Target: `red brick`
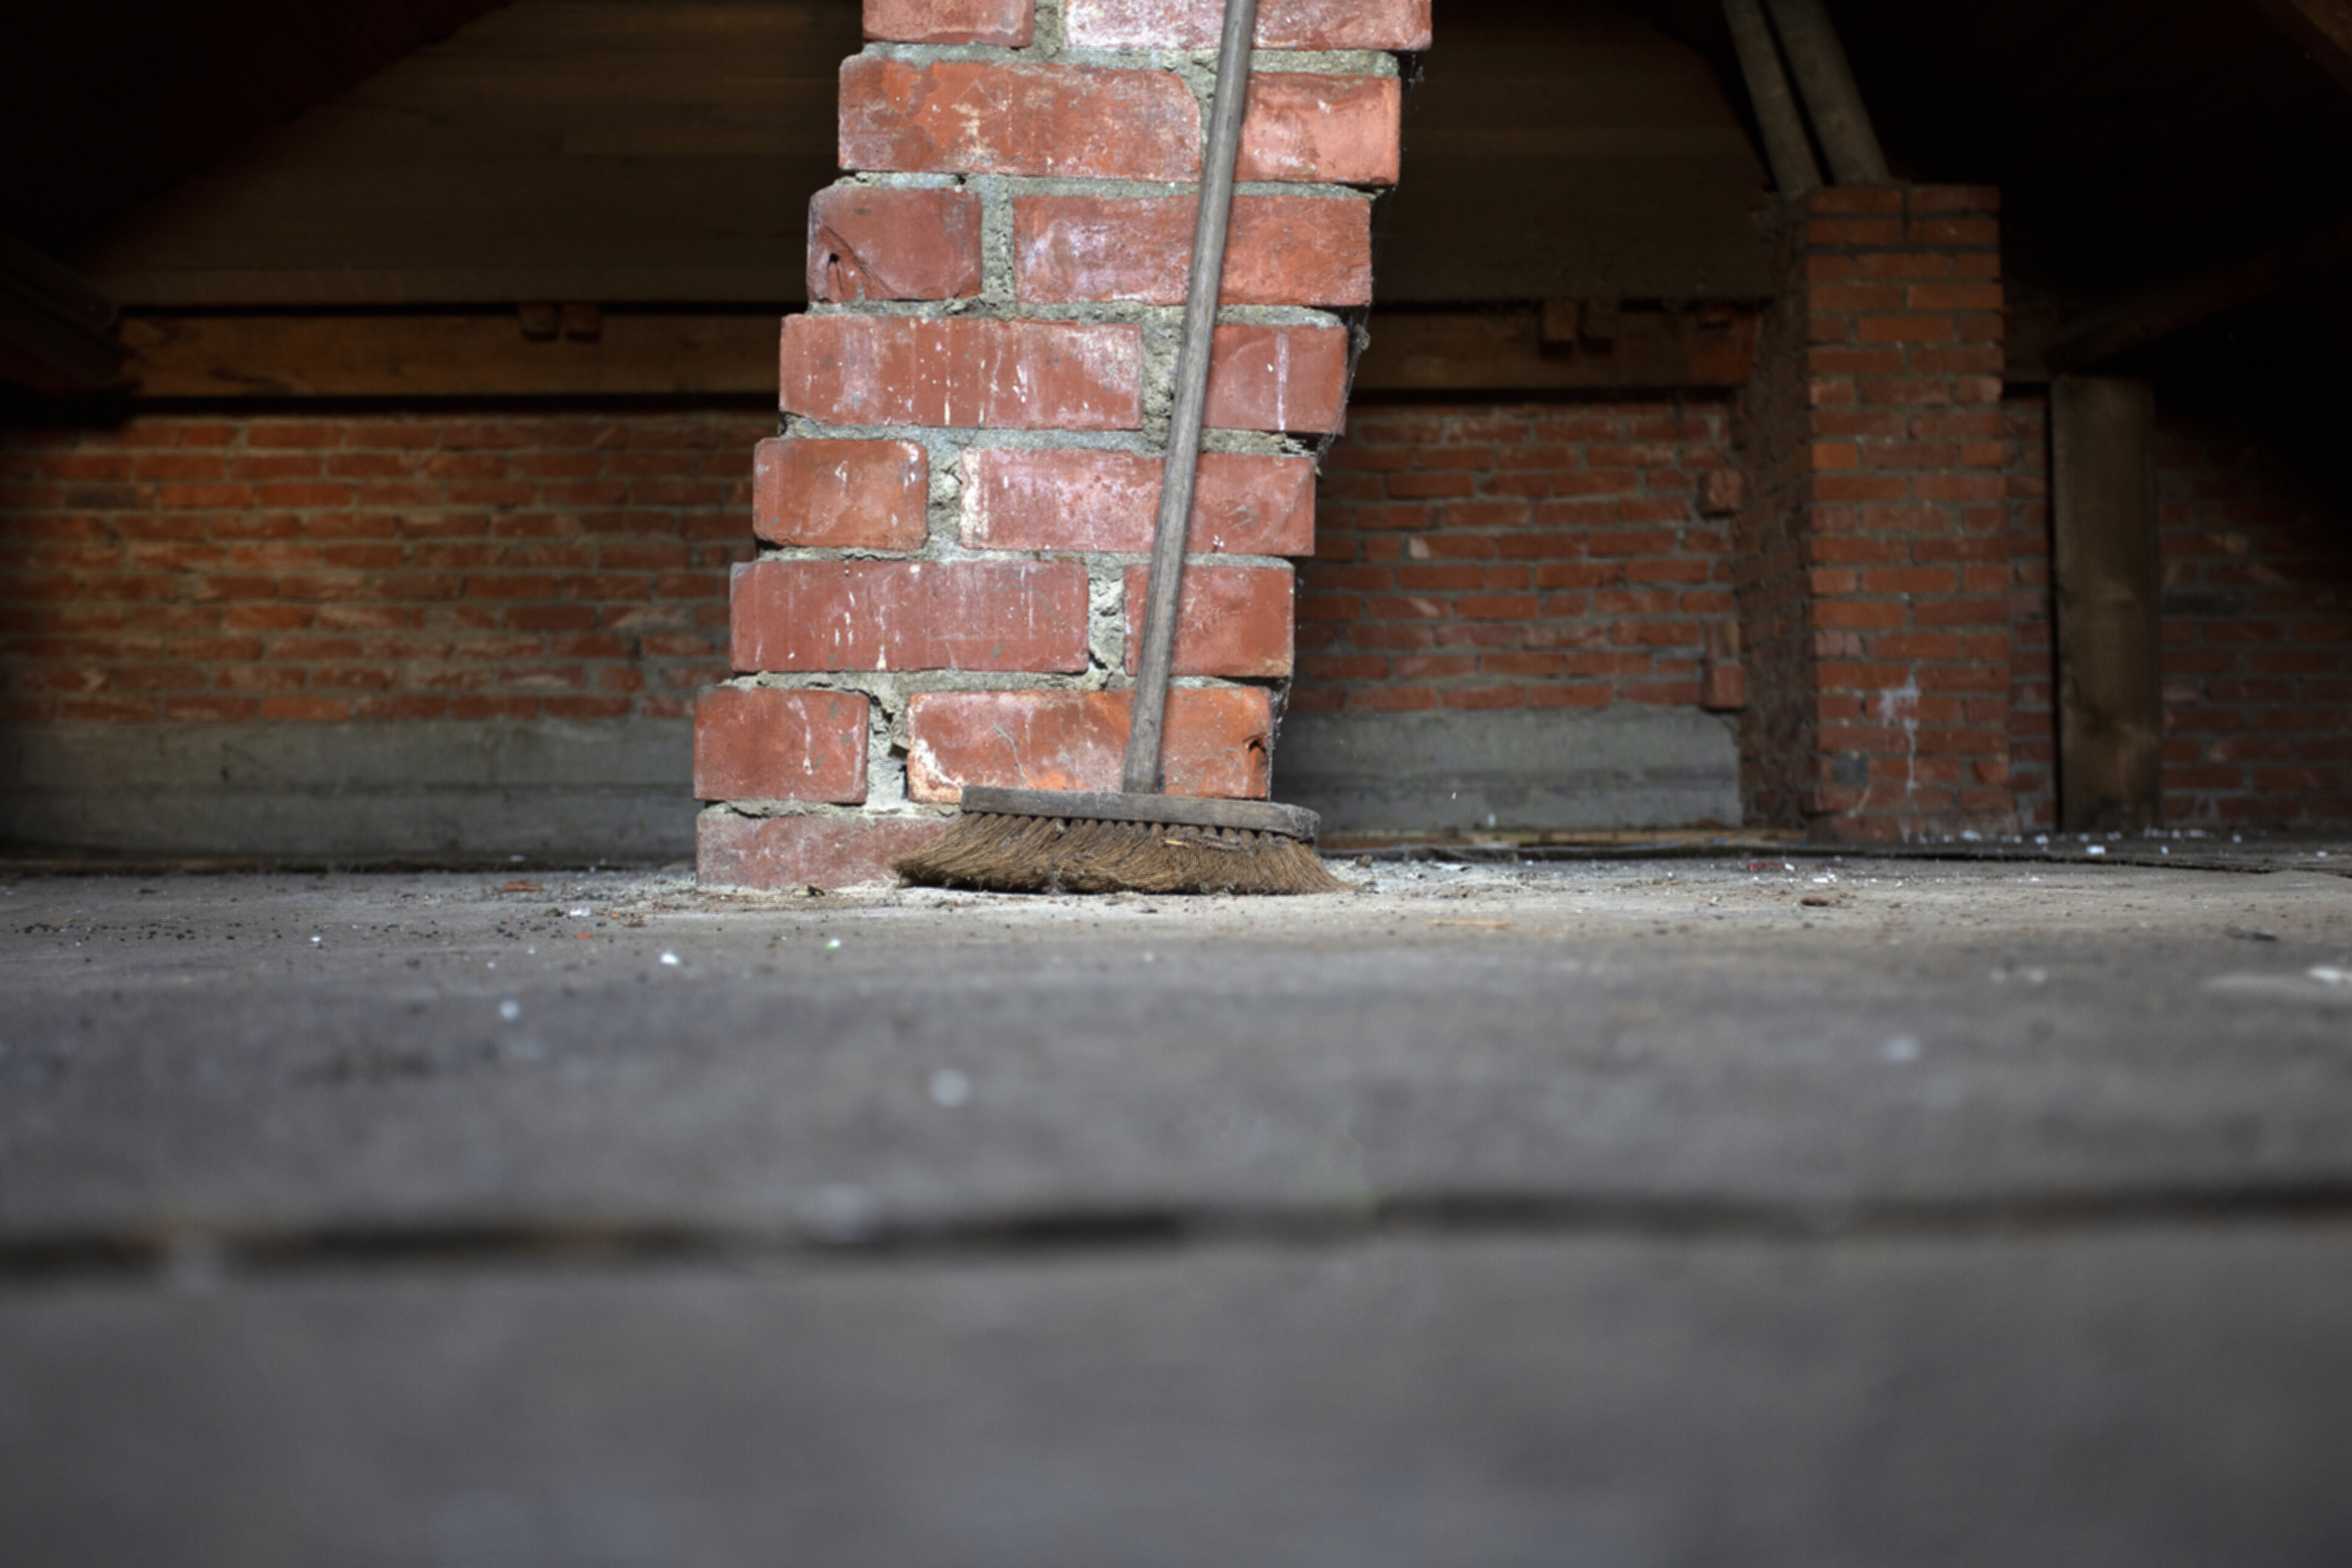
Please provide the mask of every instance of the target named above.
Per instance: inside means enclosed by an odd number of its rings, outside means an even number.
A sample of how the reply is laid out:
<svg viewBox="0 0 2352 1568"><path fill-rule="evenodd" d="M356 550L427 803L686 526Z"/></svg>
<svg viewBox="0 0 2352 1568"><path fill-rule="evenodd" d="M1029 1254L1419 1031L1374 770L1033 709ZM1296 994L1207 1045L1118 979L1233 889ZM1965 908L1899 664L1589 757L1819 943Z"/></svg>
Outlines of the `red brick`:
<svg viewBox="0 0 2352 1568"><path fill-rule="evenodd" d="M2000 194L1997 186L1920 185L1910 187L1907 193L1907 208L1912 214L1941 213L1997 214L2000 209Z"/></svg>
<svg viewBox="0 0 2352 1568"><path fill-rule="evenodd" d="M1999 243L2000 228L1997 220L1990 218L1948 217L1916 217L1908 225L1908 240L1913 245L1939 247L1993 246Z"/></svg>
<svg viewBox="0 0 2352 1568"><path fill-rule="evenodd" d="M759 537L773 543L811 547L909 551L919 548L927 538L928 458L922 447L910 442L770 438L758 443L754 462L754 530Z"/></svg>
<svg viewBox="0 0 2352 1568"><path fill-rule="evenodd" d="M1151 547L1164 467L1161 459L1137 454L1065 448L1036 450L974 447L962 454L962 540L969 548L1030 551L1067 550L1148 552ZM1196 474L1187 550L1197 552L1304 555L1313 549L1315 478L1312 458L1206 452Z"/></svg>
<svg viewBox="0 0 2352 1568"><path fill-rule="evenodd" d="M1806 226L1807 243L1821 246L1879 247L1900 245L1903 237L1903 222L1898 218L1866 218L1823 217L1811 219Z"/></svg>
<svg viewBox="0 0 2352 1568"><path fill-rule="evenodd" d="M1160 181L1189 181L1198 176L1201 134L1200 105L1180 78L1171 72L993 61L940 60L919 64L863 54L844 61L839 77L839 162L842 168Z"/></svg>
<svg viewBox="0 0 2352 1568"><path fill-rule="evenodd" d="M790 800L855 804L866 799L869 699L863 694L719 687L704 692L695 706L693 794L701 800Z"/></svg>
<svg viewBox="0 0 2352 1568"><path fill-rule="evenodd" d="M2002 308L2004 298L2002 287L1999 283L1966 282L1962 283L1913 283L1905 290L1906 306L1913 310L1948 310L1998 311Z"/></svg>
<svg viewBox="0 0 2352 1568"><path fill-rule="evenodd" d="M903 189L842 184L823 189L812 199L808 219L807 289L811 301L840 301L950 299L977 295L982 289L982 199L976 192L956 189Z"/></svg>
<svg viewBox="0 0 2352 1568"><path fill-rule="evenodd" d="M1181 590L1173 671L1177 675L1273 678L1290 674L1293 658L1292 573L1289 567L1257 567L1194 563L1186 566ZM1126 573L1127 669L1133 674L1139 658L1148 568L1131 565Z"/></svg>
<svg viewBox="0 0 2352 1568"><path fill-rule="evenodd" d="M1905 194L1901 187L1886 185L1848 185L1820 188L1804 198L1803 206L1810 212L1826 214L1901 214L1905 209Z"/></svg>
<svg viewBox="0 0 2352 1568"><path fill-rule="evenodd" d="M836 425L896 425L1002 428L1134 429L1141 425L1139 331L1131 324L796 315L786 319L781 360L782 407Z"/></svg>
<svg viewBox="0 0 2352 1568"><path fill-rule="evenodd" d="M1085 569L1079 564L837 561L763 561L735 565L731 578L731 651L737 671L968 669L1078 672L1086 668L1088 601Z"/></svg>
<svg viewBox="0 0 2352 1568"><path fill-rule="evenodd" d="M1349 77L1316 73L1265 72L1253 76L1248 88L1237 178L1245 181L1307 181L1353 184L1391 184L1397 181L1401 144L1402 85L1397 78Z"/></svg>
<svg viewBox="0 0 2352 1568"><path fill-rule="evenodd" d="M1355 49L1420 51L1431 47L1431 0L1265 0L1258 13L1254 37L1256 48L1313 51ZM1223 0L1070 0L1066 8L1066 38L1072 48L1213 50L1222 38Z"/></svg>
<svg viewBox="0 0 2352 1568"><path fill-rule="evenodd" d="M1343 422L1348 376L1348 333L1345 328L1236 324L1217 326L1213 340L1205 422L1210 427L1303 432L1337 432Z"/></svg>
<svg viewBox="0 0 2352 1568"><path fill-rule="evenodd" d="M964 785L1116 792L1121 781L1133 700L1132 692L1016 691L917 694L910 701L908 784L910 799L946 803L960 800ZM1263 689L1179 689L1170 691L1162 748L1164 787L1170 794L1259 799L1268 793L1271 701Z"/></svg>
<svg viewBox="0 0 2352 1568"><path fill-rule="evenodd" d="M946 818L907 816L797 816L760 818L716 809L704 812L698 821L697 879L703 886L734 886L772 890L814 886L830 888L895 881L890 864L929 844L948 827Z"/></svg>
<svg viewBox="0 0 2352 1568"><path fill-rule="evenodd" d="M1198 203L1194 197L1146 198L1049 195L1014 201L1016 292L1021 300L1045 302L1120 300L1181 305L1185 298ZM1242 195L1235 198L1219 299L1225 304L1360 305L1370 300L1370 204L1357 198Z"/></svg>
<svg viewBox="0 0 2352 1568"><path fill-rule="evenodd" d="M1713 517L1729 516L1738 513L1744 503L1744 477L1738 469L1709 469L1701 479L1699 493L1699 510L1703 516Z"/></svg>
<svg viewBox="0 0 2352 1568"><path fill-rule="evenodd" d="M1861 342L1876 343L1940 343L1952 342L1956 335L1955 322L1951 317L1940 314L1868 316L1858 323Z"/></svg>
<svg viewBox="0 0 2352 1568"><path fill-rule="evenodd" d="M1032 42L1034 0L863 0L863 32L867 39L932 45L981 44L1021 47Z"/></svg>

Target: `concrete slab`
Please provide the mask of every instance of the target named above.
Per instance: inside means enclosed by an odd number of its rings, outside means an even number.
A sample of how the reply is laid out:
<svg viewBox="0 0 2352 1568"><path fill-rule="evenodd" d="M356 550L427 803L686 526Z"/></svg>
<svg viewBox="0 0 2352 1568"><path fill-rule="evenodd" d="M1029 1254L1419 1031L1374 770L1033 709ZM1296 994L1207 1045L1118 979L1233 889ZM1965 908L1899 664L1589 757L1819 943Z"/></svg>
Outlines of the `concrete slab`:
<svg viewBox="0 0 2352 1568"><path fill-rule="evenodd" d="M2315 1564L2352 1557L2352 885L2306 847L2243 870L1809 858L1352 867L1363 891L1309 900L1012 899L911 891L719 898L670 875L0 877L0 1542L39 1563L1003 1563L1661 1564Z"/></svg>
<svg viewBox="0 0 2352 1568"><path fill-rule="evenodd" d="M795 900L708 897L676 877L553 876L509 892L496 877L23 879L0 895L0 1237L144 1233L173 1226L295 1228L549 1222L815 1229L994 1223L1010 1215L1163 1216L1212 1208L1351 1216L1383 1204L1565 1202L1744 1207L1813 1222L1889 1204L2142 1203L2200 1193L2234 1203L2352 1186L2352 984L2315 977L2352 967L2352 881L2324 875L1788 861L1375 868L1352 873L1377 890L1318 900L1032 900L906 891Z"/></svg>
<svg viewBox="0 0 2352 1568"><path fill-rule="evenodd" d="M1398 713L1305 712L1286 720L1274 766L1274 794L1320 813L1329 833L1594 829L1680 827L1697 823L1737 825L1741 819L1736 724L1731 717L1691 709L1622 705L1594 710L1444 710Z"/></svg>
<svg viewBox="0 0 2352 1568"><path fill-rule="evenodd" d="M56 850L99 845L114 854L255 857L275 861L491 861L514 852L575 862L656 861L693 852L690 721L635 719L592 721L433 721L135 725L94 723L0 727L0 843Z"/></svg>

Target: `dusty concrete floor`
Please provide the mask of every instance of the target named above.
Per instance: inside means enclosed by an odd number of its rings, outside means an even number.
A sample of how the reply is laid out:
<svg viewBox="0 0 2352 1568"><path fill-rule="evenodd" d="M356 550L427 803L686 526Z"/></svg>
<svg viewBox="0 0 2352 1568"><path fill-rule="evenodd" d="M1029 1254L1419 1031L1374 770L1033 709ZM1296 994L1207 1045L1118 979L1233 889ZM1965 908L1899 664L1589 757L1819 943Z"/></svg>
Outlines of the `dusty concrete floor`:
<svg viewBox="0 0 2352 1568"><path fill-rule="evenodd" d="M1349 868L1366 891L1315 900L1028 900L918 892L730 899L675 875L0 877L0 1539L37 1563L1612 1564L2341 1564L2352 1559L2352 847L2298 846L2222 873L2070 856L2023 865L1792 858Z"/></svg>

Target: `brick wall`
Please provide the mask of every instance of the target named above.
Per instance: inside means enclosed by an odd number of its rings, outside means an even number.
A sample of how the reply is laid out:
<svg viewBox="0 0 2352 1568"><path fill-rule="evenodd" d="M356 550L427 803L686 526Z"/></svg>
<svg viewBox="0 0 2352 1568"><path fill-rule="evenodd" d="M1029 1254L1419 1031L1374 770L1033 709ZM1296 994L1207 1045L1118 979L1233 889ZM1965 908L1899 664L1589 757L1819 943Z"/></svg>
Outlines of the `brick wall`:
<svg viewBox="0 0 2352 1568"><path fill-rule="evenodd" d="M2283 446L2276 434L2190 416L2160 420L2158 449L2166 729L2164 781L2166 821L2173 826L2341 826L2352 822L2352 510L2342 494L2337 453L2305 455Z"/></svg>
<svg viewBox="0 0 2352 1568"><path fill-rule="evenodd" d="M1737 447L1749 492L1735 542L1750 695L1742 740L1750 820L1849 841L2014 831L2017 817L2010 788L2010 447L2000 404L2003 363L1997 194L1968 187L1837 188L1815 193L1790 216L1789 289L1767 318L1755 378L1740 401Z"/></svg>
<svg viewBox="0 0 2352 1568"><path fill-rule="evenodd" d="M1662 401L1364 407L1325 461L1314 559L1302 574L1298 616L1299 671L1290 707L1297 711L1601 708L1618 703L1737 706L1728 529L1738 478L1728 468L1728 407L1719 403Z"/></svg>
<svg viewBox="0 0 2352 1568"><path fill-rule="evenodd" d="M747 447L763 419L735 411L548 416L394 414L348 416L140 416L115 428L0 430L0 720L13 724L664 718L683 715L694 690L724 669L726 569L751 553L742 533L752 479Z"/></svg>
<svg viewBox="0 0 2352 1568"><path fill-rule="evenodd" d="M1192 226L1209 77L1167 51L1213 47L1219 6L1192 0L1080 0L1034 10L1026 0L868 0L867 50L842 66L839 109L843 180L811 203L808 314L787 321L780 365L784 432L759 451L758 557L733 574L731 680L698 708L700 872L709 881L769 886L868 878L940 827L966 784L1115 789ZM1168 788L1223 795L1265 795L1275 712L1292 668L1292 567L1282 558L1311 550L1312 444L1342 423L1351 310L1370 301L1369 194L1396 178L1402 87L1389 55L1316 52L1426 47L1427 0L1335 7L1312 0L1268 0L1259 19L1260 46L1298 51L1252 79L1206 416L1211 452L1196 498L1169 712Z"/></svg>
<svg viewBox="0 0 2352 1568"><path fill-rule="evenodd" d="M2171 828L2338 827L2352 822L2352 504L2342 495L2332 453L2294 438L2293 418L2257 418L2195 406L2196 388L2158 384L2158 460L2165 725L2163 821ZM2018 452L2013 476L2017 638L2021 648L2013 706L2021 816L2033 828L2055 827L2056 716L2048 678L2050 633L2047 402L2035 396L2008 405Z"/></svg>

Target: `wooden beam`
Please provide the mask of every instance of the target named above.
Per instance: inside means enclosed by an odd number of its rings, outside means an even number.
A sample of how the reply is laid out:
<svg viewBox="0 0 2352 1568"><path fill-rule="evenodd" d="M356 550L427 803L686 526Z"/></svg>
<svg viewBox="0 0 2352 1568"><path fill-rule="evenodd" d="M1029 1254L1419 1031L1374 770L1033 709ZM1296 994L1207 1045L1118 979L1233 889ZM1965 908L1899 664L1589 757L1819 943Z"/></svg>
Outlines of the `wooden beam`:
<svg viewBox="0 0 2352 1568"><path fill-rule="evenodd" d="M2227 268L2168 280L2095 310L2061 326L2042 350L2042 361L2053 375L2084 370L2242 306L2287 289L2317 281L2352 264L2352 220L2346 220Z"/></svg>
<svg viewBox="0 0 2352 1568"><path fill-rule="evenodd" d="M1882 185L1891 183L1889 169L1849 63L1822 0L1768 0L1772 19L1835 182L1843 185Z"/></svg>
<svg viewBox="0 0 2352 1568"><path fill-rule="evenodd" d="M1358 366L1355 387L1367 392L1497 392L1728 389L1745 384L1753 363L1759 316L1748 310L1638 310L1559 302L1517 311L1375 313L1370 323L1370 342Z"/></svg>
<svg viewBox="0 0 2352 1568"><path fill-rule="evenodd" d="M2313 60L2347 87L2352 89L2352 0L2256 0L2260 6Z"/></svg>
<svg viewBox="0 0 2352 1568"><path fill-rule="evenodd" d="M1795 200L1820 187L1822 176L1760 0L1724 0L1725 15L1777 187L1783 199Z"/></svg>
<svg viewBox="0 0 2352 1568"><path fill-rule="evenodd" d="M2158 826L2161 820L2162 721L2154 395L2147 384L2122 379L2065 376L2053 384L2053 563L2060 730L2059 775L2062 822L2069 831L2128 831Z"/></svg>
<svg viewBox="0 0 2352 1568"><path fill-rule="evenodd" d="M778 382L779 314L768 312L601 312L590 336L586 311L550 308L558 331L539 333L536 310L453 314L131 316L122 322L138 396L151 398L397 397L734 395L775 396Z"/></svg>

